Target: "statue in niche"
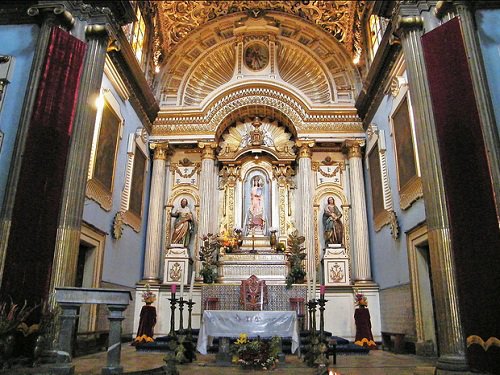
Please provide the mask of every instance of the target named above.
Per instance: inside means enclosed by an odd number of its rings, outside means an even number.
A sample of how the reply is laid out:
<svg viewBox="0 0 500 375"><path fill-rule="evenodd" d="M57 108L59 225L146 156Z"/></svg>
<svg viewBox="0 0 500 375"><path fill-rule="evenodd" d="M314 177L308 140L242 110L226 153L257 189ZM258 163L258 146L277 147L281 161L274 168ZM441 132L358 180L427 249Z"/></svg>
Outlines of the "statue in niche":
<svg viewBox="0 0 500 375"><path fill-rule="evenodd" d="M257 175L250 179L250 203L245 216L245 220L246 234L265 234L267 231L267 219L265 209L264 184L263 176Z"/></svg>
<svg viewBox="0 0 500 375"><path fill-rule="evenodd" d="M340 210L336 205L333 197L328 197L327 204L324 209L323 216L323 224L325 244L327 246L330 244L342 244L343 240L343 225L341 221L342 214Z"/></svg>
<svg viewBox="0 0 500 375"><path fill-rule="evenodd" d="M171 244L181 244L187 248L189 245L192 235L194 231L194 219L191 210L188 205L188 201L186 198L182 198L180 203L181 207L176 210L177 211L171 213L171 216L176 218L174 223L174 227L171 240Z"/></svg>

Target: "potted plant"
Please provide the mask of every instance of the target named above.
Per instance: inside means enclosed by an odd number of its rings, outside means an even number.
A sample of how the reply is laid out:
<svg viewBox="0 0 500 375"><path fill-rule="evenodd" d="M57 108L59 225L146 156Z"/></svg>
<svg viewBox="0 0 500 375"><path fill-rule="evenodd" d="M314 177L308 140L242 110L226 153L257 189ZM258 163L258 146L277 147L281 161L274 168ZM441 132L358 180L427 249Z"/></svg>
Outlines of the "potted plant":
<svg viewBox="0 0 500 375"><path fill-rule="evenodd" d="M202 236L202 244L200 248L199 258L202 263L202 267L200 271L200 274L203 278L204 283L211 283L215 282L216 277L217 273L217 267L216 254L219 249L220 245L219 239L217 235L209 233L210 234Z"/></svg>
<svg viewBox="0 0 500 375"><path fill-rule="evenodd" d="M289 268L289 272L286 279L286 287L289 288L295 283L303 283L306 273L304 267L303 262L306 256L305 249L302 245L305 241L305 236L299 236L297 230L296 230L288 236L288 250L287 257Z"/></svg>

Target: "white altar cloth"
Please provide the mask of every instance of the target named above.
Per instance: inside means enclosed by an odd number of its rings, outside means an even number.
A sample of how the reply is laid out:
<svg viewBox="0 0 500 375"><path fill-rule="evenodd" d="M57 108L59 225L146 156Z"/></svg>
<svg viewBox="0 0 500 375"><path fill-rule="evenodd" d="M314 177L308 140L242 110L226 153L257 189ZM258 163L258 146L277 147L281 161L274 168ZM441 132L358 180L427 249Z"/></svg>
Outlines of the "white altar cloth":
<svg viewBox="0 0 500 375"><path fill-rule="evenodd" d="M299 345L299 337L296 311L244 311L204 310L203 317L197 344L197 350L202 354L206 355L209 336L212 337L232 337L237 338L242 332L251 337L271 338L275 336L292 338L292 345L291 352L294 353Z"/></svg>

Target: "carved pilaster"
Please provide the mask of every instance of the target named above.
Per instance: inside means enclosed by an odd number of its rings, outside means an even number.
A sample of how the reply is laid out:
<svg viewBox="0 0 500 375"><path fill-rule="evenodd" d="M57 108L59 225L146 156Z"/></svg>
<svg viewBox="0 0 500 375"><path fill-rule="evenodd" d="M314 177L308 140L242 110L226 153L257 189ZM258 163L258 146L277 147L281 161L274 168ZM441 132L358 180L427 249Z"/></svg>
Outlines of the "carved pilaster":
<svg viewBox="0 0 500 375"><path fill-rule="evenodd" d="M366 206L366 199L364 187L364 182L362 162L362 151L361 147L365 145L363 140L347 140L344 145L344 151L346 152L350 167L350 181L352 209L352 225L356 229L353 233L353 239L352 254L354 261L353 277L356 284L361 284L372 283L368 235L368 224Z"/></svg>
<svg viewBox="0 0 500 375"><path fill-rule="evenodd" d="M201 198L200 207L201 216L199 221L198 234L203 235L208 233L212 233L215 228L213 217L215 217L216 198L217 190L215 184L215 180L213 176L215 172L215 150L217 147L217 143L213 142L199 142L198 146L202 151L202 161L200 179L200 194Z"/></svg>
<svg viewBox="0 0 500 375"><path fill-rule="evenodd" d="M414 115L418 152L420 158L424 201L427 220L429 239L429 246L431 250L431 262L436 318L439 340L440 357L438 361L438 368L454 370L466 370L464 339L460 323L460 315L458 303L457 286L455 280L455 270L452 254L448 215L442 172L431 100L428 94L429 90L428 81L421 41L424 23L422 18L413 15L400 14L395 25L395 32L399 33L407 67L408 80Z"/></svg>
<svg viewBox="0 0 500 375"><path fill-rule="evenodd" d="M84 207L87 173L91 152L94 127L87 125L95 123L96 108L87 104L94 98L97 97L101 86L109 34L106 26L87 27L85 35L87 42L87 50L85 56L71 141L67 163L61 207L59 218L55 249L51 287L72 285L76 276L76 270L78 251L80 239L79 233Z"/></svg>
<svg viewBox="0 0 500 375"><path fill-rule="evenodd" d="M169 145L167 141L162 143L154 143L150 144L150 148L154 150L153 161L148 217L146 237L145 256L144 262L143 277L143 282L157 282L161 279L159 273L160 269L162 250L161 244L163 221L163 202L166 178L166 166L167 156Z"/></svg>

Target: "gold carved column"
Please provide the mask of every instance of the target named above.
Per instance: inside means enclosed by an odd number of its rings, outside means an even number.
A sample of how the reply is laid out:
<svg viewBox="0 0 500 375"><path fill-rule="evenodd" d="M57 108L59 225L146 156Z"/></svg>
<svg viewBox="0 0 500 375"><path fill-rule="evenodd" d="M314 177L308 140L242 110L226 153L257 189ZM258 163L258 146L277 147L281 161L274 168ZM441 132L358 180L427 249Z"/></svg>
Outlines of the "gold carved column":
<svg viewBox="0 0 500 375"><path fill-rule="evenodd" d="M279 213L279 217L278 236L287 236L287 220L292 214L291 210L290 191L291 188L294 187L292 176L295 174L294 171L290 165L279 165L273 167L273 175L276 180L278 184L279 194L278 201Z"/></svg>
<svg viewBox="0 0 500 375"><path fill-rule="evenodd" d="M236 185L237 181L241 179L240 174L241 169L239 166L231 165L224 165L219 174L220 178L220 187L223 191L223 197L221 205L222 219L222 224L231 232L234 227L235 229L235 195Z"/></svg>

